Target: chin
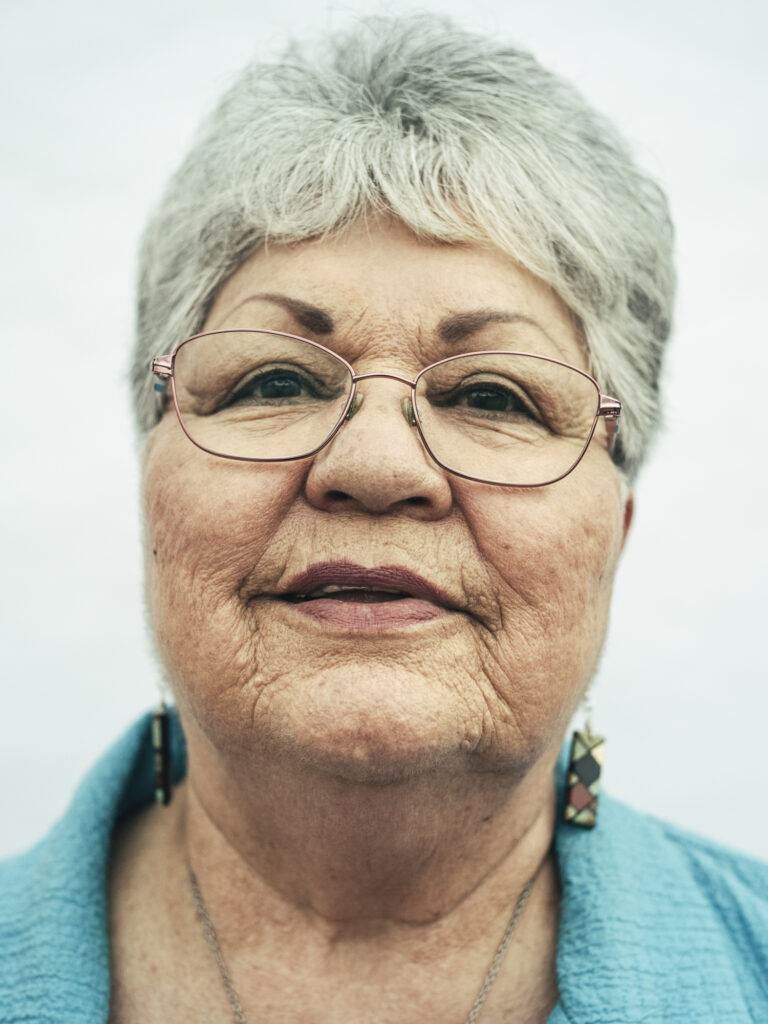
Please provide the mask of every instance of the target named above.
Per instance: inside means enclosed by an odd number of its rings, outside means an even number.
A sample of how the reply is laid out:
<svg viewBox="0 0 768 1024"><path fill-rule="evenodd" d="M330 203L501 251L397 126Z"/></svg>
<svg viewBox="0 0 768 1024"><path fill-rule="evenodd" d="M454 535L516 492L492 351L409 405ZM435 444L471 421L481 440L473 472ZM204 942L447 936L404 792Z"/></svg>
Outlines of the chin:
<svg viewBox="0 0 768 1024"><path fill-rule="evenodd" d="M354 736L326 737L324 744L304 743L296 753L303 763L312 769L344 782L386 785L401 783L420 776L433 773L448 762L461 756L461 751L426 747L422 744L418 747L392 742L391 738L380 738L367 733Z"/></svg>
<svg viewBox="0 0 768 1024"><path fill-rule="evenodd" d="M283 699L271 702L269 731L271 743L303 765L347 781L389 783L402 781L467 758L464 724L438 698L443 695L416 685L417 681L399 677L373 678L367 673L364 684L342 672L316 680L310 690L293 699L289 691Z"/></svg>

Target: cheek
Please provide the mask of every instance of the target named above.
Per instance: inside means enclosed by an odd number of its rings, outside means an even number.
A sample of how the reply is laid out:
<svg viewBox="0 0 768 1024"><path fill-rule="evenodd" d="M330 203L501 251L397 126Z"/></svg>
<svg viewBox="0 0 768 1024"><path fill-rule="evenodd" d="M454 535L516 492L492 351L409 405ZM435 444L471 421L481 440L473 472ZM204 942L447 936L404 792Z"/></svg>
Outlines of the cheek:
<svg viewBox="0 0 768 1024"><path fill-rule="evenodd" d="M217 654L225 651L232 662L242 659L245 666L253 637L243 618L241 592L244 579L258 566L300 488L305 471L301 464L262 465L228 462L158 437L146 457L144 477L144 510L147 605L161 656L177 692L180 680L187 684L223 677Z"/></svg>
<svg viewBox="0 0 768 1024"><path fill-rule="evenodd" d="M565 480L551 487L528 491L491 491L462 502L468 524L499 596L502 625L487 646L485 666L504 711L495 722L495 730L507 728L530 739L555 729L564 729L596 668L607 625L612 585L621 545L622 508L619 490L612 482L580 480L577 487Z"/></svg>
<svg viewBox="0 0 768 1024"><path fill-rule="evenodd" d="M465 503L465 513L479 549L491 571L498 579L503 602L518 608L521 603L536 611L552 616L553 622L567 628L579 610L585 611L609 595L620 548L622 513L618 486L567 488L568 479L548 488L485 494L480 501Z"/></svg>

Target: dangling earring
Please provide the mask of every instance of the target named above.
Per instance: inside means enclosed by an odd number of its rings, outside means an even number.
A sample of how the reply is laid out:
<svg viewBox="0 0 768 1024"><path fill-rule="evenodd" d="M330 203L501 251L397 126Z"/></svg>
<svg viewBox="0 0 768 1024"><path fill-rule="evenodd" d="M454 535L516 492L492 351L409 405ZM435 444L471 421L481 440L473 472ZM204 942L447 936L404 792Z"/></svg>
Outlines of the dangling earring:
<svg viewBox="0 0 768 1024"><path fill-rule="evenodd" d="M589 716L583 730L575 730L573 734L566 786L566 799L564 811L564 819L567 823L584 828L593 828L596 823L601 771L604 759L605 745L605 738L592 733Z"/></svg>
<svg viewBox="0 0 768 1024"><path fill-rule="evenodd" d="M166 805L170 804L172 793L172 771L170 741L170 719L164 699L158 709L154 712L152 722L152 739L154 755L155 789L155 803Z"/></svg>

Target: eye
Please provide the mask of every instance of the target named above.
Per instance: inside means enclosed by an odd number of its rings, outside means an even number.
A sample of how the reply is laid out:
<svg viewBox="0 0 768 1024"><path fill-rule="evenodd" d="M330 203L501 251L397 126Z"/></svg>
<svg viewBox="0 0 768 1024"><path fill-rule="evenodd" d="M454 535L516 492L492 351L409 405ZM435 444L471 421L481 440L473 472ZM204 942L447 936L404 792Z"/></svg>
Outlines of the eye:
<svg viewBox="0 0 768 1024"><path fill-rule="evenodd" d="M221 407L225 408L238 403L269 404L293 403L297 400L320 397L319 390L306 375L298 371L285 368L274 368L269 370L255 373L235 389Z"/></svg>
<svg viewBox="0 0 768 1024"><path fill-rule="evenodd" d="M274 371L267 374L262 374L250 381L247 390L248 393L267 399L276 399L298 397L302 392L302 383L297 374L284 371ZM246 389L241 389L240 394Z"/></svg>
<svg viewBox="0 0 768 1024"><path fill-rule="evenodd" d="M432 389L428 397L431 405L447 409L463 410L467 413L472 412L484 418L508 420L525 418L531 420L541 421L541 417L535 405L525 392L521 385L491 380L465 380L449 388L442 389L438 392Z"/></svg>
<svg viewBox="0 0 768 1024"><path fill-rule="evenodd" d="M509 389L496 385L476 385L469 388L465 388L456 395L454 404L483 411L504 413L517 412L525 414L531 414L531 410L522 400L519 395Z"/></svg>

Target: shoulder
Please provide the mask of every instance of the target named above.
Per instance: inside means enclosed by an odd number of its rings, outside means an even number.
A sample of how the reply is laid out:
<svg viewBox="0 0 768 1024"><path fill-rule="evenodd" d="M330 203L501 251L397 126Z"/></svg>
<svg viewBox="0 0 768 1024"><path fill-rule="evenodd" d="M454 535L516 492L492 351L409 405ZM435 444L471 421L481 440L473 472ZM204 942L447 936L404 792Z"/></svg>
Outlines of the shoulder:
<svg viewBox="0 0 768 1024"><path fill-rule="evenodd" d="M685 872L687 877L717 914L735 947L746 957L758 946L763 950L763 966L768 967L768 864L709 839L665 822L650 819L675 860Z"/></svg>
<svg viewBox="0 0 768 1024"><path fill-rule="evenodd" d="M66 813L44 839L26 853L0 863L0 1023L27 1020L62 1023L106 1019L109 997L109 959L106 884L114 823L151 801L153 781L149 715L137 721L97 762L79 786ZM173 774L178 778L184 771L183 743L178 743L178 761Z"/></svg>
<svg viewBox="0 0 768 1024"><path fill-rule="evenodd" d="M45 839L26 853L0 862L0 983L8 968L9 961L18 956L24 956L34 930L39 907L39 877L45 872L46 852L46 843Z"/></svg>
<svg viewBox="0 0 768 1024"><path fill-rule="evenodd" d="M762 861L701 835L649 815L636 811L617 800L607 797L605 803L611 826L623 831L636 840L642 838L656 859L655 867L685 881L712 901L722 904L724 895L727 891L736 899L768 914L768 863Z"/></svg>
<svg viewBox="0 0 768 1024"><path fill-rule="evenodd" d="M99 1011L108 1005L108 955L104 940L107 907L100 895L104 842L96 842L90 850L84 849L88 840L95 838L91 830L79 852L68 837L66 816L42 841L26 853L0 864L0 1023L31 1020L61 1024L99 1019L86 1011L95 1005Z"/></svg>
<svg viewBox="0 0 768 1024"><path fill-rule="evenodd" d="M633 809L606 795L601 796L597 827L585 831L562 824L557 828L556 845L562 888L558 973L563 1005L572 1020L668 1021L710 1019L726 1024L768 1017L768 865ZM602 982L596 985L596 970Z"/></svg>
<svg viewBox="0 0 768 1024"><path fill-rule="evenodd" d="M601 810L604 828L613 834L608 845L635 873L647 893L656 893L667 901L671 913L688 906L709 907L713 917L737 945L759 942L768 965L768 864L689 830L632 809L619 801L606 797ZM760 928L758 934L750 934L751 929L744 927L751 921Z"/></svg>

